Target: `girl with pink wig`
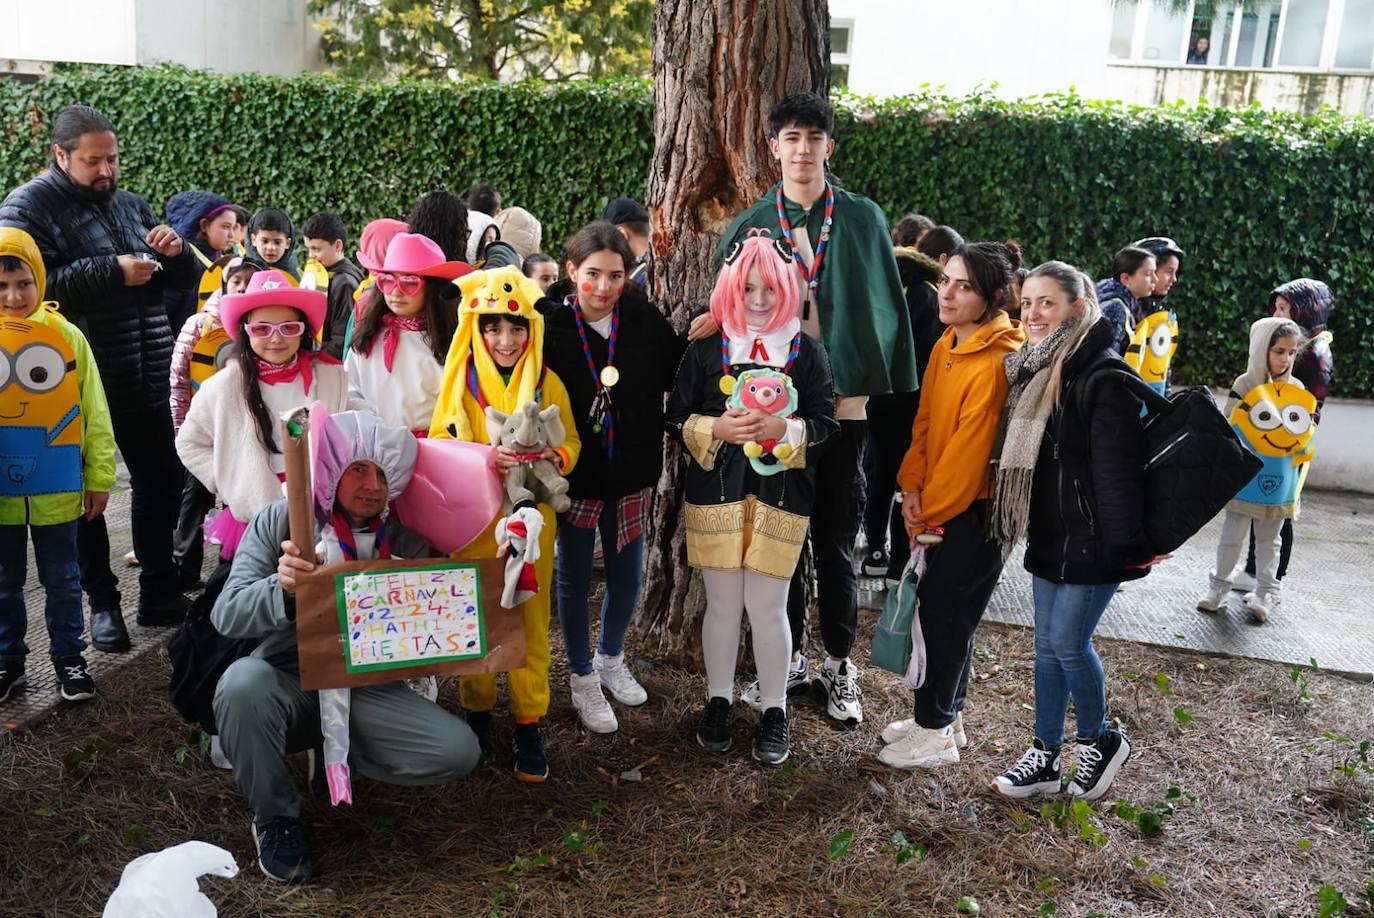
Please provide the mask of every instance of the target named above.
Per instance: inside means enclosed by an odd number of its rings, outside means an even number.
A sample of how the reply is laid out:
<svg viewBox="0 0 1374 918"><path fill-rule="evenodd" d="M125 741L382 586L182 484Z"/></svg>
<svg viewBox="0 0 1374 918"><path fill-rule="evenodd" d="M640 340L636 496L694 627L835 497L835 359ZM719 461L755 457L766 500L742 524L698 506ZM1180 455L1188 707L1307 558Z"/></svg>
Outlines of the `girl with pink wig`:
<svg viewBox="0 0 1374 918"><path fill-rule="evenodd" d="M708 601L702 632L709 692L695 735L703 748L723 752L732 744L735 665L743 612L748 614L759 687L749 702L763 714L754 735L753 758L766 764L781 764L788 757L789 735L785 685L793 647L786 611L788 589L808 528L815 490L813 463L817 448L837 430L831 369L822 344L802 333L798 316L802 290L788 253L761 229L735 245L726 256L709 304L719 332L691 344L680 366L666 417L689 453L684 506L689 564L702 570Z"/></svg>

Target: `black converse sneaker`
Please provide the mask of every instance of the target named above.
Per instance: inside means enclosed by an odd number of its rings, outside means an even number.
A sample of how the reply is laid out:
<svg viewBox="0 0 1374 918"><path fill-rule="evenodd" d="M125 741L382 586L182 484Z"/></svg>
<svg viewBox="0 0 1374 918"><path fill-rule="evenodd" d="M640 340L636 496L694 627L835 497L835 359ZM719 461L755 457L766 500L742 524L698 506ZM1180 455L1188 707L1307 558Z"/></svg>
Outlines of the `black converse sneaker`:
<svg viewBox="0 0 1374 918"><path fill-rule="evenodd" d="M53 661L60 687L61 698L68 701L81 701L93 698L95 691L94 681L89 672L86 661L79 654L54 659Z"/></svg>
<svg viewBox="0 0 1374 918"><path fill-rule="evenodd" d="M1097 740L1087 741L1079 740L1077 763L1074 776L1069 788L1070 795L1076 798L1095 801L1106 793L1119 770L1131 756L1131 746L1123 732L1109 728Z"/></svg>
<svg viewBox="0 0 1374 918"><path fill-rule="evenodd" d="M883 577L887 574L890 560L887 550L880 548L876 548L867 554L862 565L863 574L874 577Z"/></svg>
<svg viewBox="0 0 1374 918"><path fill-rule="evenodd" d="M696 732L696 739L702 747L713 752L723 752L729 749L732 743L733 709L730 700L717 696L708 699L701 714Z"/></svg>
<svg viewBox="0 0 1374 918"><path fill-rule="evenodd" d="M0 704L24 690L26 683L25 665L22 657L18 658L0 659Z"/></svg>
<svg viewBox="0 0 1374 918"><path fill-rule="evenodd" d="M1032 746L1022 755L1016 764L995 779L994 786L999 793L1012 798L1024 798L1039 794L1058 794L1062 788L1062 777L1061 758L1059 750L1049 751L1039 739L1035 739Z"/></svg>
<svg viewBox="0 0 1374 918"><path fill-rule="evenodd" d="M789 728L788 717L785 710L779 707L773 707L765 711L755 733L754 747L752 755L755 760L768 765L779 765L786 761L789 755Z"/></svg>

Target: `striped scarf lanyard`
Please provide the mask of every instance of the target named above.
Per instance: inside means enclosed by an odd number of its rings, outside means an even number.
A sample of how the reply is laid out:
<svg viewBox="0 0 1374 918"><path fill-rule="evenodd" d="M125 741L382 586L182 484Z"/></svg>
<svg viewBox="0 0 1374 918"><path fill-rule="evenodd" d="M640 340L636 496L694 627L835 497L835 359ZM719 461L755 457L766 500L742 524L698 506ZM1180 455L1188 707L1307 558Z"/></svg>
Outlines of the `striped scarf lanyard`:
<svg viewBox="0 0 1374 918"><path fill-rule="evenodd" d="M345 561L359 561L352 523L346 514L336 509L331 520L335 535ZM378 518L374 518L367 527L375 536L376 559L391 559L391 549L389 528Z"/></svg>
<svg viewBox="0 0 1374 918"><path fill-rule="evenodd" d="M818 295L818 286L824 255L828 247L831 231L835 198L831 184L827 181L825 185L825 196L823 220L818 242L815 247L812 263L809 269L793 240L792 227L787 216L781 182L776 189L775 198L781 232L792 249L794 260L807 287L809 296L804 301L804 308L809 312L810 298Z"/></svg>
<svg viewBox="0 0 1374 918"><path fill-rule="evenodd" d="M567 297L567 303L572 309L583 352L596 391L588 414L593 432L601 434L602 442L608 459L614 458L614 414L611 390L619 380L619 371L614 365L618 338L619 302L613 306L608 341L607 365L599 371L592 356L586 326L578 296Z"/></svg>
<svg viewBox="0 0 1374 918"><path fill-rule="evenodd" d="M467 370L467 385L468 391L484 414L489 403L480 388L475 362L475 357L470 354ZM534 399L537 403L542 405L542 390L547 372L547 366L542 366L534 395Z"/></svg>
<svg viewBox="0 0 1374 918"><path fill-rule="evenodd" d="M720 382L721 391L728 397L732 395L736 381L730 361L730 340L722 328L721 335L721 353L722 375ZM798 357L803 334L800 330L792 338L787 359L782 372L789 376ZM769 359L761 338L757 335L749 359L753 361L761 356L762 361Z"/></svg>

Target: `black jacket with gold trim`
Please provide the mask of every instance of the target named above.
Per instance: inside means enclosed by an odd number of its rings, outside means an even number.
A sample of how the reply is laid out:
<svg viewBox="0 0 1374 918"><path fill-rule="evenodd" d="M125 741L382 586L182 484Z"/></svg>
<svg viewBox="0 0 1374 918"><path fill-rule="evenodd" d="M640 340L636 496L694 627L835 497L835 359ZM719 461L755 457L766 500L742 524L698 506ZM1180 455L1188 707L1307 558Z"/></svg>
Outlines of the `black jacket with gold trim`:
<svg viewBox="0 0 1374 918"><path fill-rule="evenodd" d="M741 501L747 496L796 515L810 517L814 500L816 449L840 429L834 417L835 401L832 372L824 347L804 334L790 376L800 402L794 416L805 424L805 443L781 463L787 471L771 475L758 475L740 445L725 443L711 437L711 423L726 411L726 396L721 389L721 339L719 333L690 344L681 362L666 414L667 429L682 442L690 457L686 475L685 498L688 503L701 506L721 505ZM730 369L736 378L753 364L733 364Z"/></svg>

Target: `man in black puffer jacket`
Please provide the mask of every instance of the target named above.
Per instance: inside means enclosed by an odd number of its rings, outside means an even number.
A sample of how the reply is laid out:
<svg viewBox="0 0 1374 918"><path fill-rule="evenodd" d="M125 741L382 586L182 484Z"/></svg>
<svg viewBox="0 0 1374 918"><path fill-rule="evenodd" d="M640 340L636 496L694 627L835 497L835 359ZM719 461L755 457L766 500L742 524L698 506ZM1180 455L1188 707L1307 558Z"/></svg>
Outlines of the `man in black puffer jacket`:
<svg viewBox="0 0 1374 918"><path fill-rule="evenodd" d="M132 541L141 566L138 623L157 626L181 622L187 603L176 587L171 551L183 472L175 451L169 408L169 369L174 340L163 301L164 288L188 288L194 283L196 260L175 231L159 223L145 200L118 188L118 142L112 125L101 113L87 106L68 106L57 115L52 125L52 161L48 171L11 192L0 206L0 225L21 227L36 239L48 272L48 294L60 304L63 313L83 327L97 361L110 406L117 444L132 477ZM92 607L92 644L101 651L123 651L130 645L121 613L117 579L111 570L109 540L103 515L79 525L80 580Z"/></svg>

